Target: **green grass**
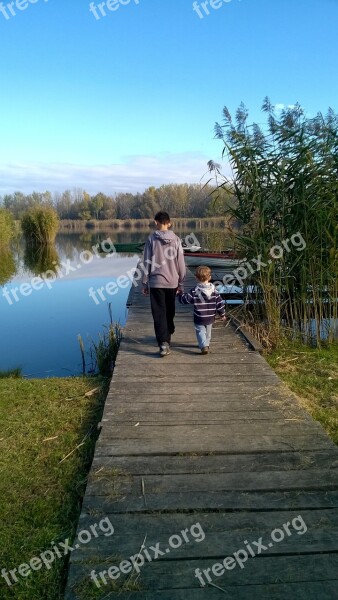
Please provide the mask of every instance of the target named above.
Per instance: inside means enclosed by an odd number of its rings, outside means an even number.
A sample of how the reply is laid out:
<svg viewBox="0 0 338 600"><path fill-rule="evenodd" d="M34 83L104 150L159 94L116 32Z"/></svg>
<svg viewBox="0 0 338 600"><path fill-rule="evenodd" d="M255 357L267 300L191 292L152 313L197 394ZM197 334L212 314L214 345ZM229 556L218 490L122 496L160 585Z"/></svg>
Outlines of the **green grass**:
<svg viewBox="0 0 338 600"><path fill-rule="evenodd" d="M305 346L289 344L277 349L266 357L269 363L288 386L299 398L302 404L310 413L314 419L320 422L334 442L338 445L338 343L326 348L318 349Z"/></svg>
<svg viewBox="0 0 338 600"><path fill-rule="evenodd" d="M76 600L103 600L106 598L112 598L112 594L117 595L117 596L123 593L142 591L141 584L135 578L135 574L123 582L115 582L108 580L107 584L99 589L90 579L86 578L81 581L74 589L74 593Z"/></svg>
<svg viewBox="0 0 338 600"><path fill-rule="evenodd" d="M92 459L97 433L96 426L101 417L103 402L107 392L108 380L101 378L82 378L31 380L5 378L0 381L0 469L1 473L0 488L0 535L1 539L0 558L0 568L13 569L50 548L53 541L57 543L73 536L76 528L89 467ZM68 559L58 559L50 570L42 569L31 574L11 587L0 577L0 600L62 600ZM96 392L87 394L96 388ZM84 444L76 448L85 439Z"/></svg>

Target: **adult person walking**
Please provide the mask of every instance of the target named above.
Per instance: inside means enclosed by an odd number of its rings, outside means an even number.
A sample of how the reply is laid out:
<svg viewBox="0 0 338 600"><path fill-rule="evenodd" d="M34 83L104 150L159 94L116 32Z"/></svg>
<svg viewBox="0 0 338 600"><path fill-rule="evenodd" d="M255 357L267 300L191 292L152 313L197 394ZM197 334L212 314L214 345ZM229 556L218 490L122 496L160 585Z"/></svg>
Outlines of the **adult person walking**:
<svg viewBox="0 0 338 600"><path fill-rule="evenodd" d="M160 210L154 217L156 231L149 236L145 246L143 258L143 295L150 295L150 299L156 339L159 347L160 355L163 357L170 354L170 348L171 336L174 332L175 301L177 291L183 294L183 288L186 269L183 250L180 238L171 229L171 224L169 214Z"/></svg>

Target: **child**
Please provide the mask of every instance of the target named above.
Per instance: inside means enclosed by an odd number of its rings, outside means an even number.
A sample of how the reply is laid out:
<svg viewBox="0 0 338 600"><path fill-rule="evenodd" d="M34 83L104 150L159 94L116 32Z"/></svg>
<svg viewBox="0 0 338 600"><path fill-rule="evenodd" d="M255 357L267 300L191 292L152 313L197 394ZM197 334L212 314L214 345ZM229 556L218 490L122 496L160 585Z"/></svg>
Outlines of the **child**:
<svg viewBox="0 0 338 600"><path fill-rule="evenodd" d="M184 257L181 241L170 229L171 225L168 213L161 211L155 215L154 219L156 226L156 230L148 239L145 246L143 260L143 295L150 295L151 307L154 323L155 333L161 356L167 356L170 352L170 346L171 336L174 332L175 301L177 289L183 294L183 283L186 272Z"/></svg>
<svg viewBox="0 0 338 600"><path fill-rule="evenodd" d="M225 313L224 302L216 290L214 285L210 283L211 275L211 271L209 267L203 266L199 266L196 270L195 276L198 282L197 286L185 294L178 293L179 302L183 304L194 304L194 320L195 328L198 344L202 354L208 354L211 337L212 323L214 322L216 313L218 313L224 321L226 318Z"/></svg>

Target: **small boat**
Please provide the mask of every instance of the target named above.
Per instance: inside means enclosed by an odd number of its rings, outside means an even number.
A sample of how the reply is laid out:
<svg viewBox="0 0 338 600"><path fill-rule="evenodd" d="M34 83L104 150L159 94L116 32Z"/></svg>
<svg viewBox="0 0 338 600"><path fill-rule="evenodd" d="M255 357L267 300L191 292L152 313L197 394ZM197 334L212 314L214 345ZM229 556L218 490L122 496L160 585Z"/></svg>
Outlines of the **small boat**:
<svg viewBox="0 0 338 600"><path fill-rule="evenodd" d="M140 242L138 243L114 243L110 250L109 249L109 253L142 253L144 248L145 243L144 242ZM106 252L106 251L100 244L99 251L102 252Z"/></svg>
<svg viewBox="0 0 338 600"><path fill-rule="evenodd" d="M205 251L200 249L195 251L191 248L186 248L184 251L184 255L187 266L207 266L211 268L234 268L240 264L240 260L236 252L232 250L228 250L221 252L213 252Z"/></svg>

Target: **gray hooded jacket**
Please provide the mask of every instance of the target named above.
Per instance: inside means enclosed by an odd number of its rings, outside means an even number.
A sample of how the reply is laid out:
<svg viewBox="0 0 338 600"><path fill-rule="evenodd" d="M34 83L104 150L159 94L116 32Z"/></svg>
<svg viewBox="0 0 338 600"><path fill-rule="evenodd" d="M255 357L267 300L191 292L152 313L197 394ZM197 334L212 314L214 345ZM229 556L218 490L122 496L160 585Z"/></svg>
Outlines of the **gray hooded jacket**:
<svg viewBox="0 0 338 600"><path fill-rule="evenodd" d="M169 230L165 231L156 230L148 239L145 246L143 258L143 267L144 274L142 282L144 286L148 286L152 288L183 288L183 283L186 272L183 250L181 242L177 235L173 232Z"/></svg>

